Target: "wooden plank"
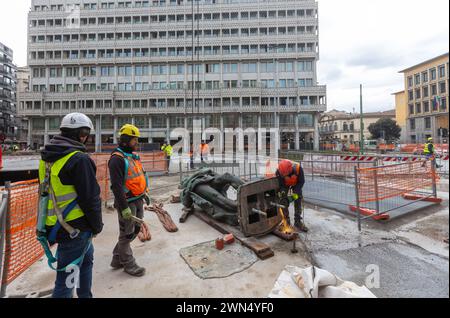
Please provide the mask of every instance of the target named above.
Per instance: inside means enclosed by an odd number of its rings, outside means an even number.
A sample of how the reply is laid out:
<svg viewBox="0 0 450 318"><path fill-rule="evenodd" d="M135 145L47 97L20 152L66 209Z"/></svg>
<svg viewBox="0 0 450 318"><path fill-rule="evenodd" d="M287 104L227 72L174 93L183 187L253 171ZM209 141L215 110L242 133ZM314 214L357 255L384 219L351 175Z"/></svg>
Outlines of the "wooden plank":
<svg viewBox="0 0 450 318"><path fill-rule="evenodd" d="M244 238L243 234L236 228L226 224L217 221L210 217L206 214L199 211L194 211L193 214L200 219L218 231L223 234L231 234L243 245L252 250L259 258L263 260L274 256L274 253L270 246L252 237L250 238Z"/></svg>

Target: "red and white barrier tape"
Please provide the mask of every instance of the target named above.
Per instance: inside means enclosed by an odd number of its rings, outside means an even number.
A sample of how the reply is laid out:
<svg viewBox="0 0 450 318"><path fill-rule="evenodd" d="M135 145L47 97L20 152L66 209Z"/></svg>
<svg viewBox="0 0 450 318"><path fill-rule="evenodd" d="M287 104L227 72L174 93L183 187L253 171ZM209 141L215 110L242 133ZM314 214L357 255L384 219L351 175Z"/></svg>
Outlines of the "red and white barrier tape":
<svg viewBox="0 0 450 318"><path fill-rule="evenodd" d="M341 156L341 159L345 161L364 161L369 162L367 161L372 161L376 160L376 157L374 156Z"/></svg>

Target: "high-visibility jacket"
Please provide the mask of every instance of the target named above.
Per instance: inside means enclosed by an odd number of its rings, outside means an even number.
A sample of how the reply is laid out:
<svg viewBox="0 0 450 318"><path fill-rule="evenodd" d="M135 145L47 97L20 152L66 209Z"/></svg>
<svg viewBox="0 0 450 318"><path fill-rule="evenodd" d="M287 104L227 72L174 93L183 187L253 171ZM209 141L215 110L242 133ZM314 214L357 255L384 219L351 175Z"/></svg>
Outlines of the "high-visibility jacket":
<svg viewBox="0 0 450 318"><path fill-rule="evenodd" d="M296 186L299 181L300 175L301 173L300 164L296 163L292 165L292 171L290 175L283 177L283 179L285 186L290 187Z"/></svg>
<svg viewBox="0 0 450 318"><path fill-rule="evenodd" d="M59 178L59 173L72 156L81 151L74 151L53 163L50 173L50 183L55 195L57 206L62 213L67 206L77 199L77 194L74 185L64 185ZM47 208L48 208L46 223L47 226L54 226L57 222L57 215L55 209L55 204L52 200L50 195ZM84 214L80 207L77 205L66 215L65 221L69 222L84 216ZM40 159L39 168L39 179L41 184L44 182L46 174L46 162Z"/></svg>
<svg viewBox="0 0 450 318"><path fill-rule="evenodd" d="M200 147L201 154L204 155L208 153L209 149L209 148L208 144L201 144Z"/></svg>
<svg viewBox="0 0 450 318"><path fill-rule="evenodd" d="M122 151L118 148L112 154L112 156L118 156L123 158L125 162L125 176L124 189L125 193L129 194L130 193L133 198L139 198L143 196L147 191L148 185L148 181L144 170L139 156L135 154L129 154Z"/></svg>
<svg viewBox="0 0 450 318"><path fill-rule="evenodd" d="M435 153L434 152L434 144L430 143L426 143L424 147L424 154L426 155ZM431 148L431 152L430 149L430 147ZM430 146L431 144L431 147Z"/></svg>
<svg viewBox="0 0 450 318"><path fill-rule="evenodd" d="M173 152L173 149L171 145L165 145L167 146L162 146L161 149L167 156L172 156Z"/></svg>

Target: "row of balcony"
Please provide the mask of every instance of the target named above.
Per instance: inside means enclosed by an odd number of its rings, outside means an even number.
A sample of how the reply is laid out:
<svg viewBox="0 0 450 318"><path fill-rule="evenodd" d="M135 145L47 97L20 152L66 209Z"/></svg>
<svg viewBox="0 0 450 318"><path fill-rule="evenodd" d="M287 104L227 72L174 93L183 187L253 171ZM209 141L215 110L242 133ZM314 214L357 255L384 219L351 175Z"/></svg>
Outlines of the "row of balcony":
<svg viewBox="0 0 450 318"><path fill-rule="evenodd" d="M188 98L192 95L192 90L160 90L138 91L99 91L91 92L87 91L77 92L25 92L21 94L23 100L66 100L89 99L136 99L159 98L169 98L184 97ZM237 97L245 96L254 97L260 96L265 97L278 97L308 95L326 95L326 85L317 85L319 86L306 87L284 88L240 88L201 90L201 98ZM197 94L197 90L194 90L195 94Z"/></svg>
<svg viewBox="0 0 450 318"><path fill-rule="evenodd" d="M99 58L80 58L42 59L28 59L28 66L63 65L82 65L109 64L146 63L157 63L180 62L192 62L192 55L172 56L149 56L143 57L121 57ZM296 59L303 58L318 59L318 53L314 52L292 52L290 53L273 53L269 56L266 54L232 54L210 55L201 55L200 58L202 62L207 61L221 61L228 60L232 61L245 60L266 60L289 59Z"/></svg>
<svg viewBox="0 0 450 318"><path fill-rule="evenodd" d="M54 42L29 42L29 51L46 49L53 50L60 48L65 50L70 49L98 49L99 44L104 49L112 48L113 49L122 48L126 49L139 47L146 48L157 48L162 46L189 47L192 45L192 38L186 37L181 38L173 37L169 37L162 39L154 39L150 37L146 39L106 40L99 41L95 40L88 41ZM278 44L291 44L294 40L299 42L299 37L295 35L290 35L271 35L267 36L263 35L252 35L246 36L242 35L209 37L201 37L198 42L195 38L195 46L201 46L228 45L237 45L241 44L254 45L270 42L272 40ZM305 34L300 36L301 42L318 42L318 36L314 34Z"/></svg>
<svg viewBox="0 0 450 318"><path fill-rule="evenodd" d="M51 115L58 116L63 116L71 112L81 112L90 115L110 115L121 114L125 115L140 114L173 114L188 115L193 113L198 114L236 113L274 113L278 112L283 113L307 113L322 112L326 111L326 105L292 106L273 106L251 105L245 106L232 106L210 107L195 107L194 112L191 107L154 107L138 108L134 107L126 108L119 108L115 107L105 108L98 108L94 107L90 108L64 109L18 109L18 114L21 116L43 116L43 117Z"/></svg>

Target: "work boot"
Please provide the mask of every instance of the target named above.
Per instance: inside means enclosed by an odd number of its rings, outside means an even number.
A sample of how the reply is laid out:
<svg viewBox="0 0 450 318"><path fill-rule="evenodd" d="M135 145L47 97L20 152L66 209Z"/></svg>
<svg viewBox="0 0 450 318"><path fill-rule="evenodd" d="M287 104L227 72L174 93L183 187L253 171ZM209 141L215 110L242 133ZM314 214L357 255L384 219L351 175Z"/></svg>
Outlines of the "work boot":
<svg viewBox="0 0 450 318"><path fill-rule="evenodd" d="M115 270L116 270L120 269L124 267L120 262L118 259L114 258L113 259L111 262L110 266Z"/></svg>
<svg viewBox="0 0 450 318"><path fill-rule="evenodd" d="M124 271L128 274L132 276L139 277L140 277L145 275L146 269L137 265L138 264L132 264L134 265L124 267Z"/></svg>
<svg viewBox="0 0 450 318"><path fill-rule="evenodd" d="M296 229L300 232L302 232L307 233L309 230L306 226L303 221L296 221L294 225Z"/></svg>

